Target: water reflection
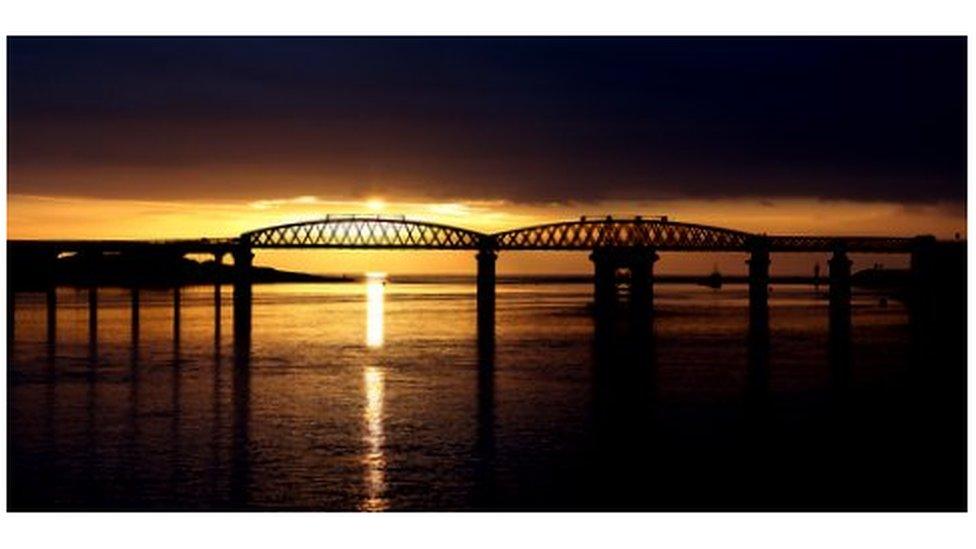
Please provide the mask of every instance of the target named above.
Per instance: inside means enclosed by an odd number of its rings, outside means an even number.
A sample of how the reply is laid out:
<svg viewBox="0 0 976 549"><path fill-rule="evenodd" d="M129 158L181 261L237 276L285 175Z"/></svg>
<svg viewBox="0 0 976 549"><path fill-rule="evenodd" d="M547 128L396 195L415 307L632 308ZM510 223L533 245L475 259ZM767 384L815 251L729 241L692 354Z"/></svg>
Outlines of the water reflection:
<svg viewBox="0 0 976 549"><path fill-rule="evenodd" d="M765 420L769 415L770 352L770 333L768 319L764 318L757 322L754 315L750 320L747 338L747 364L745 398L745 412L751 426L758 427L757 423Z"/></svg>
<svg viewBox="0 0 976 549"><path fill-rule="evenodd" d="M384 293L385 275L382 273L368 273L366 285L367 303L366 332L366 345L372 348L381 347L384 342Z"/></svg>
<svg viewBox="0 0 976 549"><path fill-rule="evenodd" d="M487 509L496 505L495 486L496 482L495 473L495 386L494 349L480 346L478 353L477 405L476 414L477 419L475 453L475 486L474 501L477 507Z"/></svg>
<svg viewBox="0 0 976 549"><path fill-rule="evenodd" d="M929 399L923 413L903 403L919 394L914 385L895 385L910 356L905 313L897 302L880 311L862 304L855 314L856 399L839 424L828 417L828 342L823 302L805 295L777 309L771 366L768 334L748 341L743 298L666 286L659 293L661 310L649 332L631 330L625 314L617 324L595 324L582 310L591 297L589 287L516 286L502 293L503 328L497 349L477 354L477 378L472 371L474 323L469 284L387 288L379 277L364 284L324 285L313 292L262 287L252 349L249 307L235 315L231 342L213 336L213 292L184 289L179 343L172 341L172 295L158 290L139 293L107 289L99 292L101 334L98 361L88 355L88 292L62 293L57 354L45 356L44 297L22 298L17 351L11 363L11 502L20 509L416 509L648 509L823 508L838 504L943 501L960 469L950 457L966 453L952 444L959 424L940 419L955 412ZM946 352L944 360L927 359L925 368L966 364ZM924 467L925 475L905 476L910 467ZM756 414L742 418L743 390L748 408ZM134 315L125 315L131 298L137 300ZM397 295L385 304L386 289Z"/></svg>
<svg viewBox="0 0 976 549"><path fill-rule="evenodd" d="M361 506L362 510L375 511L380 511L388 508L388 503L385 497L386 487L385 477L386 459L383 448L385 441L383 418L383 412L385 381L384 371L375 366L367 366L364 372L364 387L366 402L364 413L365 433L365 440L367 444L367 452L364 460L366 467L366 483L367 495Z"/></svg>
<svg viewBox="0 0 976 549"><path fill-rule="evenodd" d="M658 422L658 373L654 324L650 319L629 323L615 323L612 318L598 316L595 320L593 346L592 427L591 440L594 461L581 481L579 493L572 496L580 499L573 504L584 505L594 501L613 501L618 504L634 505L650 491L662 490L661 486L651 481L661 462Z"/></svg>
<svg viewBox="0 0 976 549"><path fill-rule="evenodd" d="M385 497L386 487L385 475L386 459L383 448L385 443L383 408L384 403L385 375L382 369L376 364L370 364L365 367L363 378L365 405L363 418L365 430L366 454L364 458L366 469L365 481L366 487L366 497L360 508L369 511L383 511L389 506ZM369 273L367 277L366 290L367 299L366 334L366 346L372 348L382 347L384 342L384 275L380 273Z"/></svg>
<svg viewBox="0 0 976 549"><path fill-rule="evenodd" d="M239 330L235 326L234 363L232 390L233 419L231 476L230 483L230 497L232 506L237 508L246 507L249 501L248 494L251 477L250 441L251 399L251 363L250 334L248 330Z"/></svg>

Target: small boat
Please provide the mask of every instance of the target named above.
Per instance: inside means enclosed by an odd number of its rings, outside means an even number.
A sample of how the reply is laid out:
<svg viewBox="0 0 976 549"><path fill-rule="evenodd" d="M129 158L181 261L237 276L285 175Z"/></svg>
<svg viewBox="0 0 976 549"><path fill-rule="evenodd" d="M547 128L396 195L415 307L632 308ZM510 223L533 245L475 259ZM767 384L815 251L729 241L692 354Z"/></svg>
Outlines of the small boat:
<svg viewBox="0 0 976 549"><path fill-rule="evenodd" d="M721 289L723 280L722 276L718 269L716 264L713 270L713 272L704 279L703 284L708 287L715 289Z"/></svg>

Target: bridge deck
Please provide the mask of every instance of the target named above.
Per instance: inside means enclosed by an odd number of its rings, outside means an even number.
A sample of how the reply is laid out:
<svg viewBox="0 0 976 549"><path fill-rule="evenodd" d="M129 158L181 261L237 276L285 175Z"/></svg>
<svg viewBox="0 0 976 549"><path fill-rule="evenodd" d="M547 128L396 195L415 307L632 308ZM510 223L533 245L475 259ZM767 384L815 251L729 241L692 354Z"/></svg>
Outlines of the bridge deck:
<svg viewBox="0 0 976 549"><path fill-rule="evenodd" d="M216 254L229 253L241 245L252 248L413 249L475 250L485 248L500 250L590 250L601 247L624 248L653 248L660 251L745 252L759 244L772 252L829 252L841 249L848 252L883 253L910 253L921 239L935 240L930 237L776 235L766 236L718 227L670 221L665 218L585 219L547 224L488 234L441 224L374 216L339 216L260 229L245 233L236 238L217 238L154 240L8 240L8 251L16 253L211 253Z"/></svg>

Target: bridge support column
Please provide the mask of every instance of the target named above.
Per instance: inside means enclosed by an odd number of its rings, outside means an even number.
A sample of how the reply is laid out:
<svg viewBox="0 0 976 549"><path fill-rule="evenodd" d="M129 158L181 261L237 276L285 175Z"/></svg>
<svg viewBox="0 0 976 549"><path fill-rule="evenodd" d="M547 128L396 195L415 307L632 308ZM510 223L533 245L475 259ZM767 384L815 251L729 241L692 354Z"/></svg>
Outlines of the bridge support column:
<svg viewBox="0 0 976 549"><path fill-rule="evenodd" d="M97 350L97 346L98 332L97 328L98 320L98 299L97 286L89 286L88 306L89 306L88 318L89 324L89 342L90 352L93 356Z"/></svg>
<svg viewBox="0 0 976 549"><path fill-rule="evenodd" d="M234 264L233 312L234 316L234 336L235 354L242 356L249 355L251 332L252 293L252 276L253 254L249 245L243 243L233 252Z"/></svg>
<svg viewBox="0 0 976 549"><path fill-rule="evenodd" d="M476 254L477 264L477 326L479 347L484 351L494 347L495 322L496 267L497 251L491 246L485 246Z"/></svg>
<svg viewBox="0 0 976 549"><path fill-rule="evenodd" d="M139 343L140 333L140 290L137 286L133 286L130 290L130 316L131 332L130 337L133 348L137 347Z"/></svg>
<svg viewBox="0 0 976 549"><path fill-rule="evenodd" d="M58 280L56 271L57 267L58 253L51 253L45 259L46 283L46 302L47 344L49 352L53 353L56 344L57 336L57 284Z"/></svg>
<svg viewBox="0 0 976 549"><path fill-rule="evenodd" d="M6 295L7 303L6 309L7 327L7 339L8 357L12 348L15 337L15 292L13 288L12 282L8 279Z"/></svg>
<svg viewBox="0 0 976 549"><path fill-rule="evenodd" d="M843 390L848 386L850 375L850 351L852 324L851 319L851 268L852 262L848 257L845 247L839 246L834 249L833 255L828 262L829 266L829 348L832 370L832 375L836 389Z"/></svg>
<svg viewBox="0 0 976 549"><path fill-rule="evenodd" d="M747 377L747 402L751 410L761 410L765 403L765 398L768 393L769 369L769 310L768 306L770 257L768 240L764 238L757 238L750 244L750 258L746 261L748 265L749 301L748 357L749 363Z"/></svg>
<svg viewBox="0 0 976 549"><path fill-rule="evenodd" d="M175 279L173 287L173 334L174 356L178 352L178 348L180 343L181 313L181 287L183 280L183 276L182 262L184 258L184 252L178 251L173 254L173 259L172 264L181 265L175 274Z"/></svg>
<svg viewBox="0 0 976 549"><path fill-rule="evenodd" d="M630 281L630 300L631 312L634 320L642 323L647 321L654 311L653 272L654 264L659 258L658 254L652 249L645 250L635 250L629 259Z"/></svg>
<svg viewBox="0 0 976 549"><path fill-rule="evenodd" d="M56 343L57 335L57 293L55 285L49 284L46 290L46 297L47 345L52 351Z"/></svg>
<svg viewBox="0 0 976 549"><path fill-rule="evenodd" d="M751 247L750 257L747 261L749 282L749 318L750 332L767 333L769 328L769 310L768 305L770 256L768 242L764 239L759 239L754 242Z"/></svg>
<svg viewBox="0 0 976 549"><path fill-rule="evenodd" d="M177 284L173 289L173 338L174 346L178 346L180 341L181 315L181 287Z"/></svg>
<svg viewBox="0 0 976 549"><path fill-rule="evenodd" d="M616 276L617 266L610 251L606 249L597 248L589 256L594 265L594 308L598 316L608 316L615 310L617 298Z"/></svg>
<svg viewBox="0 0 976 549"><path fill-rule="evenodd" d="M935 288L934 270L935 241L934 237L921 236L916 238L912 247L910 265L910 313L914 322L923 325L930 324L933 316L933 299Z"/></svg>
<svg viewBox="0 0 976 549"><path fill-rule="evenodd" d="M934 344L935 334L934 326L935 320L934 302L936 293L935 254L936 243L934 237L920 236L915 238L911 248L908 305L909 319L913 356L911 361L916 379L932 379L936 369L931 367L933 361L929 355L936 349ZM921 365L927 365L924 372L920 367ZM942 311L948 317L948 311Z"/></svg>
<svg viewBox="0 0 976 549"><path fill-rule="evenodd" d="M233 442L230 483L230 493L232 504L241 507L247 504L248 485L250 480L249 423L250 413L250 370L253 254L248 241L244 241L232 253L234 264L233 291L233 347L234 369L232 385L233 423Z"/></svg>
<svg viewBox="0 0 976 549"><path fill-rule="evenodd" d="M214 254L214 323L215 345L220 346L221 326L222 316L221 312L222 308L221 297L221 281L224 252L218 252Z"/></svg>

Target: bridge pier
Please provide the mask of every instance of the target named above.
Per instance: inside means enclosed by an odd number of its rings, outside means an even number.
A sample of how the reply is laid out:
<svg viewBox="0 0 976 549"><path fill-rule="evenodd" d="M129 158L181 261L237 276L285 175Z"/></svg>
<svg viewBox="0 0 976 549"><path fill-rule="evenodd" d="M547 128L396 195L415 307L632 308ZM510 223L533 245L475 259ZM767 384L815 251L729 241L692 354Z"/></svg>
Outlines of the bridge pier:
<svg viewBox="0 0 976 549"><path fill-rule="evenodd" d="M494 347L495 324L496 270L497 252L490 244L482 247L476 255L477 263L477 327L479 347L486 351Z"/></svg>
<svg viewBox="0 0 976 549"><path fill-rule="evenodd" d="M91 354L94 355L97 350L97 345L98 333L97 329L98 319L98 295L97 286L89 286L88 305L89 310L88 315L89 345Z"/></svg>
<svg viewBox="0 0 976 549"><path fill-rule="evenodd" d="M57 336L57 285L58 281L57 272L57 267L58 253L47 253L43 259L46 271L45 275L46 281L45 287L46 297L46 339L49 352L53 353L56 344Z"/></svg>
<svg viewBox="0 0 976 549"><path fill-rule="evenodd" d="M234 263L233 311L234 317L234 337L235 353L240 354L249 354L251 333L252 293L252 279L253 253L249 245L243 244L232 252Z"/></svg>
<svg viewBox="0 0 976 549"><path fill-rule="evenodd" d="M747 261L748 269L749 299L749 319L750 333L764 334L769 332L769 311L768 304L770 275L769 274L770 261L769 245L767 239L757 239L750 245L750 257Z"/></svg>
<svg viewBox="0 0 976 549"><path fill-rule="evenodd" d="M15 292L12 284L10 280L8 280L6 294L7 304L6 309L7 331L7 341L8 357L13 346L13 343L15 339Z"/></svg>
<svg viewBox="0 0 976 549"><path fill-rule="evenodd" d="M617 267L605 249L594 250L590 257L594 264L594 302L598 312L607 313L612 312L616 307L617 298L616 275Z"/></svg>
<svg viewBox="0 0 976 549"><path fill-rule="evenodd" d="M768 306L770 257L768 238L755 238L750 245L750 257L746 262L748 266L749 301L748 356L749 365L747 375L747 402L752 411L761 412L765 404L770 374L769 369L769 310Z"/></svg>
<svg viewBox="0 0 976 549"><path fill-rule="evenodd" d="M936 284L941 283L936 281L936 243L934 237L920 236L913 239L910 258L910 275L908 301L909 325L912 342L912 358L911 362L915 378L929 380L937 378L937 368L933 368L932 354L943 350L936 346L935 319ZM944 318L951 316L948 310L939 311ZM954 287L966 287L964 281ZM952 301L942 298L943 303ZM952 323L942 322L942 326ZM939 277L945 277L944 271ZM939 334L941 338L946 334ZM959 317L964 318L964 314Z"/></svg>
<svg viewBox="0 0 976 549"><path fill-rule="evenodd" d="M611 316L617 308L618 298L617 271L623 267L628 271L629 297L630 312L633 320L645 323L653 313L653 267L659 257L653 248L616 248L602 247L593 250L589 258L594 264L594 306L597 316Z"/></svg>
<svg viewBox="0 0 976 549"><path fill-rule="evenodd" d="M617 296L616 276L617 266L610 251L605 248L597 248L588 256L594 265L594 307L598 316L606 316L612 314L616 308Z"/></svg>
<svg viewBox="0 0 976 549"><path fill-rule="evenodd" d="M130 290L130 318L131 330L130 339L134 348L138 346L140 334L140 290L137 286L133 286Z"/></svg>
<svg viewBox="0 0 976 549"><path fill-rule="evenodd" d="M215 345L220 346L221 327L222 315L221 316L222 305L221 301L222 297L221 292L221 273L223 265L224 252L218 252L214 254L214 315Z"/></svg>
<svg viewBox="0 0 976 549"><path fill-rule="evenodd" d="M175 279L173 282L173 337L174 347L179 347L181 320L181 298L184 273L182 268L178 268L175 274ZM176 251L166 263L180 266L185 256L184 251Z"/></svg>
<svg viewBox="0 0 976 549"><path fill-rule="evenodd" d="M926 236L915 237L912 246L910 260L910 290L909 301L910 313L915 324L926 325L931 323L934 311L932 305L934 301L935 285L935 248L936 242L934 237Z"/></svg>
<svg viewBox="0 0 976 549"><path fill-rule="evenodd" d="M46 289L46 339L49 350L53 350L57 339L57 289L55 284L49 284Z"/></svg>
<svg viewBox="0 0 976 549"><path fill-rule="evenodd" d="M633 320L640 323L645 323L654 312L653 271L654 265L660 257L653 249L636 249L629 252L628 262L630 274L630 304Z"/></svg>
<svg viewBox="0 0 976 549"><path fill-rule="evenodd" d="M839 243L834 249L832 257L828 262L829 268L829 348L832 370L832 375L836 389L843 390L848 386L850 375L850 352L852 325L851 320L851 268L852 262L848 257L846 247Z"/></svg>
<svg viewBox="0 0 976 549"><path fill-rule="evenodd" d="M178 283L173 289L173 338L174 346L178 347L179 346L181 322L181 288Z"/></svg>

